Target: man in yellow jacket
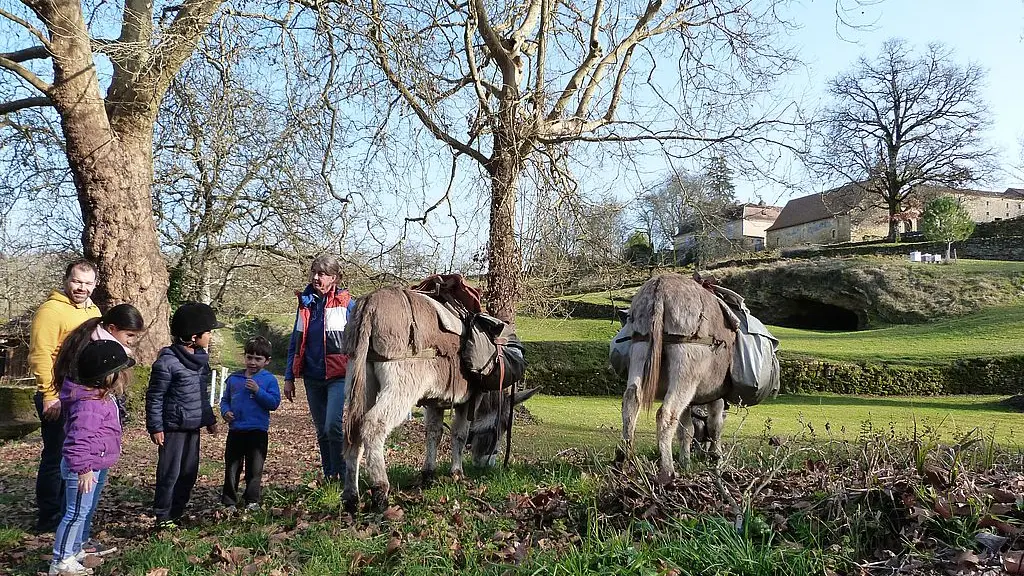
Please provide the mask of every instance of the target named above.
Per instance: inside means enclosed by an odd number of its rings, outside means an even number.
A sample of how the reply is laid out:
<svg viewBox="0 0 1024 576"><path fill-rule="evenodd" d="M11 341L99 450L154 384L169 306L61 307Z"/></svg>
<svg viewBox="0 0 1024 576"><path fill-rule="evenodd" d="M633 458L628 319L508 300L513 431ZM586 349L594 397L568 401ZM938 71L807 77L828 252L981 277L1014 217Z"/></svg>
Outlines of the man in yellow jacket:
<svg viewBox="0 0 1024 576"><path fill-rule="evenodd" d="M45 302L36 311L31 326L28 361L37 384L36 408L42 423L43 448L36 481L38 516L37 530L53 532L63 516L63 482L60 469L64 436L64 416L57 390L53 382L53 367L60 345L68 334L89 318L102 316L90 298L97 281L97 268L92 262L82 259L70 263L65 270L62 291L53 291Z"/></svg>

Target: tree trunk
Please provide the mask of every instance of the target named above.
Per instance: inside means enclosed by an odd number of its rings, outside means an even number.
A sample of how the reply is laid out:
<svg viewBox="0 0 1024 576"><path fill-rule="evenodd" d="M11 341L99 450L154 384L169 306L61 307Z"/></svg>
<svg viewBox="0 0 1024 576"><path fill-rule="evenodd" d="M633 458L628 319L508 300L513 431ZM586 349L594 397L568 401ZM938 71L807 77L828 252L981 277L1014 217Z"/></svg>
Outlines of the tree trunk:
<svg viewBox="0 0 1024 576"><path fill-rule="evenodd" d="M80 3L76 0L57 0L38 4L34 8L50 30L54 80L49 96L61 118L67 158L76 186L84 224L82 239L85 256L99 265L99 282L94 299L104 308L127 301L140 309L149 329L135 348L139 362L151 362L160 347L169 343L167 290L168 275L157 240L151 200L152 168L152 138L157 102L149 98L112 122L101 95L88 34Z"/></svg>
<svg viewBox="0 0 1024 576"><path fill-rule="evenodd" d="M489 244L490 248L488 276L487 307L490 314L510 323L515 321L516 309L521 293L522 255L515 233L515 205L520 166L513 156L516 149L512 146L498 146L500 138L496 136L491 175L491 194Z"/></svg>
<svg viewBox="0 0 1024 576"><path fill-rule="evenodd" d="M100 284L96 291L96 301L105 307L124 302L132 303L140 310L147 325L147 331L136 346L136 357L141 362L151 362L160 348L170 343L168 324L169 306L167 295L169 276L160 248L153 218L151 200L152 168L152 124L139 126L138 133L129 135L122 134L106 146L104 153L90 157L69 146L67 154L77 181L84 225L82 241L86 257L96 261L100 270Z"/></svg>

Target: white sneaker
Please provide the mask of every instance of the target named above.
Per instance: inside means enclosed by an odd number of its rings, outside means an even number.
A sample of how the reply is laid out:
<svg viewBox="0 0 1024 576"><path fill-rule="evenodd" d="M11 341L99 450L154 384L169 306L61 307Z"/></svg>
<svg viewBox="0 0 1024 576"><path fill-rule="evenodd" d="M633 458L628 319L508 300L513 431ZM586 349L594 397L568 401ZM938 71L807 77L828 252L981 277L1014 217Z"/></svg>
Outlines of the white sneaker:
<svg viewBox="0 0 1024 576"><path fill-rule="evenodd" d="M48 573L49 576L88 576L93 574L93 570L85 567L74 557L70 557L58 562L51 562Z"/></svg>

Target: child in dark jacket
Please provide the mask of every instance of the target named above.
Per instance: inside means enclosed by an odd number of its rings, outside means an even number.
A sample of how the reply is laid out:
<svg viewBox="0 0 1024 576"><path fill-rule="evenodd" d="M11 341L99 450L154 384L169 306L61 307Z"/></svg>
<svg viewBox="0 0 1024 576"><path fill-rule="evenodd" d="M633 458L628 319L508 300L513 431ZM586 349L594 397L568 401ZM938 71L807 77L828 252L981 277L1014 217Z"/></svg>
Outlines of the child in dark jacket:
<svg viewBox="0 0 1024 576"><path fill-rule="evenodd" d="M265 369L271 359L271 344L267 339L257 336L247 342L244 349L245 369L231 374L226 380L220 407L222 416L229 426L225 451L225 477L221 502L227 507L232 508L239 504L238 492L240 472L244 461L246 487L242 497L249 509L257 508L260 497L262 472L268 449L268 435L270 412L277 409L281 400L277 379Z"/></svg>
<svg viewBox="0 0 1024 576"><path fill-rule="evenodd" d="M56 531L52 559L49 569L49 575L84 575L92 572L80 563L86 557L81 545L90 536L93 517L109 470L119 459L121 448L121 428L117 403L114 399L113 390L119 387L127 369L136 363L125 352L124 347L116 341L100 340L88 343L79 354L74 371L76 381L63 377L58 396L66 412L65 437L62 449L61 473L65 484L66 511Z"/></svg>
<svg viewBox="0 0 1024 576"><path fill-rule="evenodd" d="M147 428L153 442L159 447L154 504L153 509L158 527L172 527L183 515L198 476L200 437L200 429L205 426L210 434L215 434L217 430L216 418L210 402L209 389L212 377L207 350L212 336L212 330L223 327L209 306L202 303L189 302L181 305L172 316L170 329L175 344L162 349L152 367L151 377L146 395L146 414Z"/></svg>

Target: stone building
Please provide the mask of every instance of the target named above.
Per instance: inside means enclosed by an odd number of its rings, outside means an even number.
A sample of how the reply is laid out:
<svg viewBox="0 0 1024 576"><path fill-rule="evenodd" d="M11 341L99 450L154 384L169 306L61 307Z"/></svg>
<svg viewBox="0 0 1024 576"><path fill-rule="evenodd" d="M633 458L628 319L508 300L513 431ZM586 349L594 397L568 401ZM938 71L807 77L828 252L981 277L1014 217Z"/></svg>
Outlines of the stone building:
<svg viewBox="0 0 1024 576"><path fill-rule="evenodd" d="M722 224L714 227L706 232L707 240L712 243L721 245L731 252L750 252L764 250L766 230L771 226L782 211L781 207L747 203L729 206L722 215ZM676 251L684 252L695 247L698 243L700 234L694 227L685 227L673 239L673 246Z"/></svg>
<svg viewBox="0 0 1024 576"><path fill-rule="evenodd" d="M889 236L889 214L877 195L866 191L861 183L852 183L823 192L793 199L787 203L775 221L766 231L766 244L768 248L779 248L877 240ZM960 201L974 221L979 223L1024 216L1024 190L1011 188L1001 192L931 187L923 187L912 196L914 206L922 206L932 199L944 195L952 195ZM919 231L919 209L911 212L903 228L904 232Z"/></svg>

